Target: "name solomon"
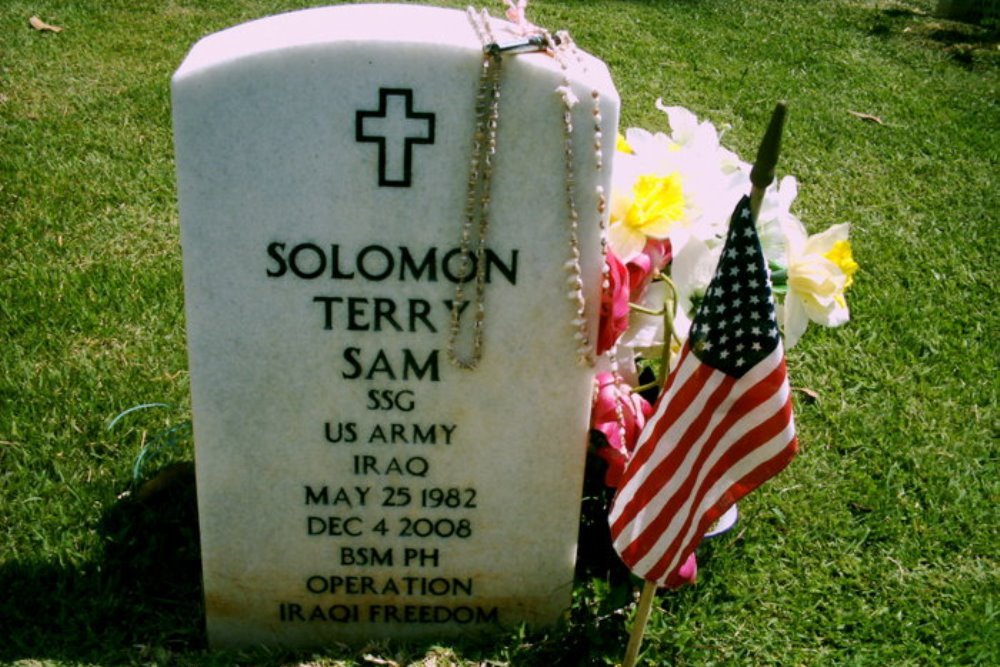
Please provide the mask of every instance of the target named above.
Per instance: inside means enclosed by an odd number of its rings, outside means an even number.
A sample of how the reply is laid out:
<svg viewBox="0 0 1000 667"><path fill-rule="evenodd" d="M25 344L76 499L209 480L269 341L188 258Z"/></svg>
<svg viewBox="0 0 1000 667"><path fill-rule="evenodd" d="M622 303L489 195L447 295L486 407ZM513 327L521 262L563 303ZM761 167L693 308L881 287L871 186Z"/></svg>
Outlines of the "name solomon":
<svg viewBox="0 0 1000 667"><path fill-rule="evenodd" d="M375 282L394 280L401 282L437 282L442 279L452 283L465 283L475 279L479 261L475 254L458 248L445 249L432 247L417 251L405 246L389 247L373 244L351 251L336 243L322 246L313 242L290 243L283 241L273 241L267 245L266 251L268 258L267 276L273 278L292 276L304 280L313 280L323 278L338 280L365 280ZM504 258L492 249L486 249L483 257L485 281L491 283L497 274L512 285L516 285L519 251L513 248Z"/></svg>

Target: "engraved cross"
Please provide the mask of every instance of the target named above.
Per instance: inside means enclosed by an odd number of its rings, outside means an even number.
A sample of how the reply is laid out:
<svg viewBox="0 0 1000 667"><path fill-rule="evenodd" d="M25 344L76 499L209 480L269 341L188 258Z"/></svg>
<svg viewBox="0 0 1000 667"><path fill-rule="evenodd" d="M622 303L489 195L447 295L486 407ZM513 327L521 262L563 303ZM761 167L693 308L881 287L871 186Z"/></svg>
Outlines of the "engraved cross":
<svg viewBox="0 0 1000 667"><path fill-rule="evenodd" d="M373 111L356 111L356 141L374 143L378 145L378 186L383 187L410 187L412 183L412 160L413 146L417 144L433 144L435 139L435 114L428 112L414 112L413 107L413 89L379 88L379 108Z"/></svg>

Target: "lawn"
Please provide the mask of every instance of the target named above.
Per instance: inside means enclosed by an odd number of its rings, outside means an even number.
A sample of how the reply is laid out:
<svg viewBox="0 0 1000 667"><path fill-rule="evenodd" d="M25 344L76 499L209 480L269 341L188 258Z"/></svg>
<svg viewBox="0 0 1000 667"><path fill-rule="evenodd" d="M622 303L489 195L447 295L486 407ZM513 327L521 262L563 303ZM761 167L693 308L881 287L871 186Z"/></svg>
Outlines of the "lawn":
<svg viewBox="0 0 1000 667"><path fill-rule="evenodd" d="M744 501L739 528L701 549L698 585L658 595L643 653L649 664L1000 665L997 402L997 180L1000 152L1000 54L996 22L979 25L937 20L933 0L546 0L534 0L528 12L542 26L568 29L582 47L607 61L622 97L623 126L667 129L655 99L687 107L726 130L724 144L750 159L775 100L788 100L790 114L779 171L800 179L795 210L813 232L848 221L859 271L849 295L853 321L838 330L811 329L788 357L796 404L801 453L787 471ZM631 591L592 570L578 579L570 622L558 631L515 633L488 645L335 647L321 654L268 650L214 653L205 646L192 492L181 466L173 484L141 498L131 484L137 455L151 443L165 451L138 471L147 480L161 465L192 458L189 441L155 439L188 418L189 397L168 79L198 37L246 20L306 5L286 0L5 0L0 10L0 650L3 664L103 665L568 664L610 664L621 658L634 605ZM151 402L167 404L129 414L109 430L111 419L130 407ZM63 32L37 31L27 21L35 14Z"/></svg>

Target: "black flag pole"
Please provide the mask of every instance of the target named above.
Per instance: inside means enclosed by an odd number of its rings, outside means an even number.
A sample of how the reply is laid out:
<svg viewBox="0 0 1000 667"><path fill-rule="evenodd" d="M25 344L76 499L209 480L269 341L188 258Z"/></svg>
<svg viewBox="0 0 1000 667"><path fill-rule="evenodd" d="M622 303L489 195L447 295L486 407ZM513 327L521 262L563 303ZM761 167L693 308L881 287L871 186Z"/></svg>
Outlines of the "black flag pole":
<svg viewBox="0 0 1000 667"><path fill-rule="evenodd" d="M766 189L774 179L776 166L780 152L781 141L787 109L786 103L782 101L776 104L766 131L757 153L756 159L750 174L751 185L750 204L752 219L756 221ZM633 667L636 663L657 588L657 583L646 580L639 600L622 667ZM666 378L666 372L661 376Z"/></svg>
<svg viewBox="0 0 1000 667"><path fill-rule="evenodd" d="M774 109L768 126L757 153L756 159L751 171L750 178L752 186L750 196L751 202L751 214L756 221L766 189L773 182L775 175L775 169L780 152L782 135L787 111L787 104L783 101L777 103Z"/></svg>

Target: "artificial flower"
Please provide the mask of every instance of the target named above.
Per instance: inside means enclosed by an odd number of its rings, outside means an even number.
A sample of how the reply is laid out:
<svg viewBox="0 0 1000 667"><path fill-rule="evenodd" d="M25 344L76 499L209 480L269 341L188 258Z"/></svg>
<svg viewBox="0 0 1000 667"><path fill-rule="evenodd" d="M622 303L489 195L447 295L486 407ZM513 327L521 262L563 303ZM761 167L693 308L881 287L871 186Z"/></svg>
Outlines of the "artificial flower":
<svg viewBox="0 0 1000 667"><path fill-rule="evenodd" d="M629 171L639 169L641 173L662 174L679 173L684 189L684 215L682 223L673 227L669 235L675 252L680 252L689 237L696 237L708 242L720 242L726 231L729 217L736 204L749 188L749 166L719 144L720 134L712 123L705 121L701 122L689 111L680 107L667 107L659 100L656 107L667 115L671 130L670 134L650 132L638 129L629 129L626 134L629 144L634 150L634 165ZM625 178L637 178L626 173ZM622 182L616 177L616 184Z"/></svg>
<svg viewBox="0 0 1000 667"><path fill-rule="evenodd" d="M616 151L625 154L634 154L634 152L624 135L618 133L616 140Z"/></svg>
<svg viewBox="0 0 1000 667"><path fill-rule="evenodd" d="M627 262L642 251L649 239L664 240L678 223L685 219L685 201L681 175L677 171L666 175L644 174L637 178L628 192L614 192L612 198L611 223L609 230L609 241L613 249Z"/></svg>
<svg viewBox="0 0 1000 667"><path fill-rule="evenodd" d="M624 466L635 445L641 431L652 412L652 406L624 382L616 382L613 374L609 372L598 373L595 379L596 386L591 415L591 428L602 433L608 445L600 448L597 453L608 465L604 483L611 488L617 488L624 470Z"/></svg>
<svg viewBox="0 0 1000 667"><path fill-rule="evenodd" d="M674 322L674 334L682 341L687 339L692 322L703 297L714 275L720 258L722 247L718 245L710 247L708 243L699 239L692 239L674 259L671 268L671 276L677 292L677 312Z"/></svg>
<svg viewBox="0 0 1000 667"><path fill-rule="evenodd" d="M659 132L653 133L641 128L628 128L624 136L625 144L628 148L627 153L635 156L641 173L666 173L671 170L671 163L668 155L679 148L666 133Z"/></svg>
<svg viewBox="0 0 1000 667"><path fill-rule="evenodd" d="M612 348L619 338L628 329L629 309L629 274L626 268L613 252L607 251L606 260L608 265L607 282L602 291L597 349L597 354L602 354Z"/></svg>
<svg viewBox="0 0 1000 667"><path fill-rule="evenodd" d="M794 230L789 239L788 274L788 292L784 301L783 316L785 347L790 348L795 345L805 330L809 321L831 327L842 325L849 320L850 315L844 292L853 283L853 276L858 267L852 256L848 239L849 228L847 224L836 225L821 233L806 237L803 229Z"/></svg>
<svg viewBox="0 0 1000 667"><path fill-rule="evenodd" d="M655 104L656 108L666 114L671 128L671 140L680 147L693 147L706 154L714 152L718 147L719 135L712 123L708 121L699 121L696 115L686 108L675 106L668 106L659 98Z"/></svg>
<svg viewBox="0 0 1000 667"><path fill-rule="evenodd" d="M794 176L786 176L766 190L757 219L758 234L765 257L773 264L786 268L788 252L789 236L797 234L799 230L804 229L800 220L790 212L790 208L798 193L798 185Z"/></svg>
<svg viewBox="0 0 1000 667"><path fill-rule="evenodd" d="M859 267L853 258L851 246L849 240L844 239L836 241L830 251L823 256L832 261L839 266L846 276L845 290L853 285L853 277Z"/></svg>
<svg viewBox="0 0 1000 667"><path fill-rule="evenodd" d="M642 251L631 258L626 264L629 276L630 294L630 300L636 303L640 302L651 280L672 261L672 247L669 240L648 239Z"/></svg>
<svg viewBox="0 0 1000 667"><path fill-rule="evenodd" d="M666 338L665 318L662 311L670 295L669 287L663 282L653 282L645 290L641 299L633 303L643 310L633 309L630 315L628 328L619 341L619 347L630 350L632 354L641 356L646 359L657 359L661 357Z"/></svg>
<svg viewBox="0 0 1000 667"><path fill-rule="evenodd" d="M692 552L685 562L680 565L678 569L667 581L668 587L672 588L676 588L684 585L696 583L698 569L696 555Z"/></svg>

